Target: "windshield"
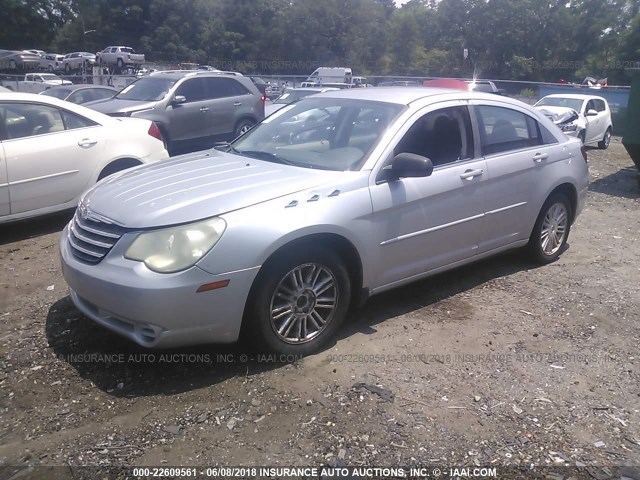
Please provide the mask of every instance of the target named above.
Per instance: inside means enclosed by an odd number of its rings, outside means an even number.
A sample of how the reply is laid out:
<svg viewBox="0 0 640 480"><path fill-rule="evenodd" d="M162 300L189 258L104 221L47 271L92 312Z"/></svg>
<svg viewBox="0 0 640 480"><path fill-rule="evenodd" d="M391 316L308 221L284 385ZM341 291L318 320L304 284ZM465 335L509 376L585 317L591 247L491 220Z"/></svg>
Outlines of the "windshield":
<svg viewBox="0 0 640 480"><path fill-rule="evenodd" d="M41 76L45 81L54 80L62 80L57 75L53 74L42 74Z"/></svg>
<svg viewBox="0 0 640 480"><path fill-rule="evenodd" d="M69 94L70 93L68 89L64 88L59 89L53 88L51 89L45 90L42 94L42 95L51 96L60 99L64 100Z"/></svg>
<svg viewBox="0 0 640 480"><path fill-rule="evenodd" d="M582 99L578 99L562 97L545 97L538 102L535 106L544 106L565 107L573 109L580 112L583 101Z"/></svg>
<svg viewBox="0 0 640 480"><path fill-rule="evenodd" d="M297 90L289 90L278 97L273 103L276 104L289 104L302 98L315 94L320 93L319 91Z"/></svg>
<svg viewBox="0 0 640 480"><path fill-rule="evenodd" d="M150 77L144 77L134 82L125 88L113 98L124 100L145 101L158 101L164 98L176 81L168 78Z"/></svg>
<svg viewBox="0 0 640 480"><path fill-rule="evenodd" d="M231 150L235 153L254 158L303 167L338 171L359 169L386 129L392 121L403 109L401 105L379 102L348 99L322 98L308 98L297 103L281 109L264 120L253 129L232 143Z"/></svg>

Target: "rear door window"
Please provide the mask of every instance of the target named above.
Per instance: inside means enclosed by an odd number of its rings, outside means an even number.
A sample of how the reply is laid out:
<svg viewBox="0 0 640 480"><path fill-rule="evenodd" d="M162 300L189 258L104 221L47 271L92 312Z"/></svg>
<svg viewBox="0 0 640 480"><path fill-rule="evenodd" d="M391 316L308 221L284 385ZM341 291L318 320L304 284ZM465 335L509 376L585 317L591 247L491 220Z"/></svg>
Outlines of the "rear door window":
<svg viewBox="0 0 640 480"><path fill-rule="evenodd" d="M533 147L544 144L537 120L519 111L504 107L481 105L475 107L481 141L481 150L483 156Z"/></svg>
<svg viewBox="0 0 640 480"><path fill-rule="evenodd" d="M207 98L211 99L232 97L247 94L250 92L237 81L229 78L224 78L206 77L202 79L205 81Z"/></svg>

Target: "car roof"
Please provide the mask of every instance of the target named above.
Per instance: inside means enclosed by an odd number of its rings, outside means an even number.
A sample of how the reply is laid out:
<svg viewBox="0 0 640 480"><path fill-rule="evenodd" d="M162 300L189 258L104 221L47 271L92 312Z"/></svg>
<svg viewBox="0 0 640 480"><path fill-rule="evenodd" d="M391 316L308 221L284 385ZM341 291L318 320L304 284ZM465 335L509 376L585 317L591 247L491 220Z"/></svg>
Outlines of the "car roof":
<svg viewBox="0 0 640 480"><path fill-rule="evenodd" d="M80 105L74 104L51 96L47 96L30 93L3 93L0 97L0 102L30 102L43 104L47 104L74 112L102 124L113 124L113 120L117 119Z"/></svg>
<svg viewBox="0 0 640 480"><path fill-rule="evenodd" d="M242 77L242 75L236 72L197 70L172 70L168 71L159 71L153 72L148 76L153 77L161 77L176 80L188 77L195 76L228 77L226 78L237 77Z"/></svg>
<svg viewBox="0 0 640 480"><path fill-rule="evenodd" d="M542 98L559 98L578 99L582 100L589 99L595 99L604 100L606 101L603 97L594 95L582 94L551 94L546 96Z"/></svg>
<svg viewBox="0 0 640 480"><path fill-rule="evenodd" d="M364 100L378 101L403 105L408 105L414 102L425 99L442 97L442 100L466 100L479 99L496 101L496 95L492 94L472 91L471 92L454 89L427 87L397 86L391 86L382 88L355 88L344 90L338 90L317 94L314 98L320 97L329 98L348 98ZM501 102L516 105L521 105L521 102L505 97L500 97Z"/></svg>

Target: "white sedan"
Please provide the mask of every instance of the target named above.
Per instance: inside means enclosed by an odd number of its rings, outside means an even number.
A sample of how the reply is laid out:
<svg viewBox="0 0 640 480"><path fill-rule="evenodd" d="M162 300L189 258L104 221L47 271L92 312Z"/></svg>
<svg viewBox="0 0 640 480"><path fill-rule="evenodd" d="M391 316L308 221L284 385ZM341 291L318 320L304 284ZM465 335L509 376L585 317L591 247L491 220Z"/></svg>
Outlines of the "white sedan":
<svg viewBox="0 0 640 480"><path fill-rule="evenodd" d="M0 96L0 224L76 207L81 194L99 180L118 171L139 165L166 159L168 154L160 131L155 123L144 119L113 118L90 109L51 97L20 93L5 93Z"/></svg>
<svg viewBox="0 0 640 480"><path fill-rule="evenodd" d="M534 106L558 125L566 135L580 138L583 144L597 144L600 149L607 149L610 143L612 132L612 121L610 108L607 102L603 97L583 94L551 94L538 101Z"/></svg>

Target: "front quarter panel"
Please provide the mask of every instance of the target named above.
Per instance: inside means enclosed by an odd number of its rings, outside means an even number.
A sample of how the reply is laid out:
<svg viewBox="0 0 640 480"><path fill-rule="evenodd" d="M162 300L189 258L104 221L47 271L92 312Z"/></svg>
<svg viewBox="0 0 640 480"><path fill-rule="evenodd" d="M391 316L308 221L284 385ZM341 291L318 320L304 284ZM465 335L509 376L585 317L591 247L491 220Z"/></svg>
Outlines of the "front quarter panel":
<svg viewBox="0 0 640 480"><path fill-rule="evenodd" d="M371 203L368 188L368 180L369 172L344 172L345 178L342 182L292 194L225 214L220 216L227 222L227 227L219 242L197 265L202 269L213 274L235 271L260 266L275 252L290 242L310 235L325 233L340 235L352 243L360 254L363 265L363 278L367 276L367 264L372 260L367 257L367 240L370 236Z"/></svg>

